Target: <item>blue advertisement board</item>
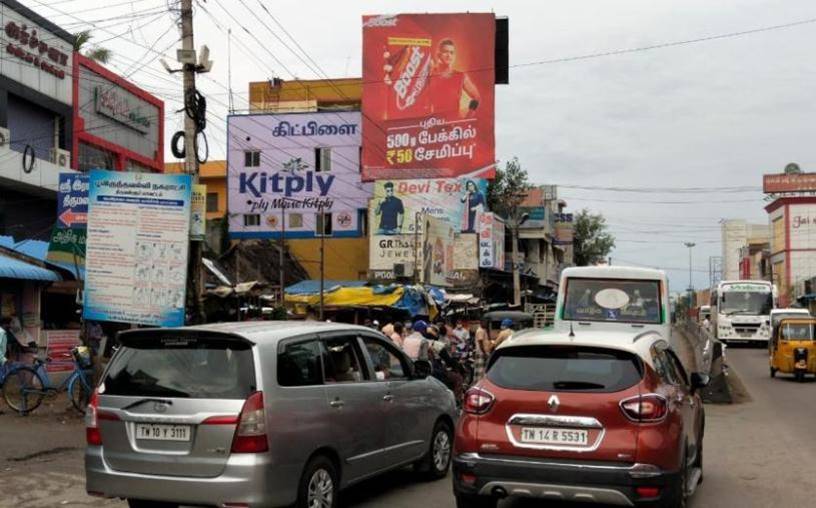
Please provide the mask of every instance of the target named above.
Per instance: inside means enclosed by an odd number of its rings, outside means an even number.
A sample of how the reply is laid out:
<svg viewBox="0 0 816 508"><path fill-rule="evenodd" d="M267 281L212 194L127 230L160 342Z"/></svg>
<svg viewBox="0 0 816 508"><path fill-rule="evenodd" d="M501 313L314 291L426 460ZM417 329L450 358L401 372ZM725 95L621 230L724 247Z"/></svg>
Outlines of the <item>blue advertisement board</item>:
<svg viewBox="0 0 816 508"><path fill-rule="evenodd" d="M191 198L191 176L184 174L173 175L117 172L94 170L90 175L88 202L88 232L86 246L86 278L83 317L90 320L123 322L165 327L184 325Z"/></svg>
<svg viewBox="0 0 816 508"><path fill-rule="evenodd" d="M89 174L77 173L60 173L59 178L57 209L58 227L65 228L84 228L87 222L89 179Z"/></svg>

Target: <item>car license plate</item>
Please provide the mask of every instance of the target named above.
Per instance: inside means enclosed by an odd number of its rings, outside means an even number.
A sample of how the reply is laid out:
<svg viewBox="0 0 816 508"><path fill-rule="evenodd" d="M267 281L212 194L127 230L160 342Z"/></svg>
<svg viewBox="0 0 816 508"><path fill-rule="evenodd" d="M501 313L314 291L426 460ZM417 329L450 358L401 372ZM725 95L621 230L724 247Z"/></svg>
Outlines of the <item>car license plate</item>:
<svg viewBox="0 0 816 508"><path fill-rule="evenodd" d="M137 439L148 440L177 441L190 441L190 426L186 425L145 424L136 424L136 435Z"/></svg>
<svg viewBox="0 0 816 508"><path fill-rule="evenodd" d="M540 444L557 444L586 446L588 443L588 431L582 430L536 427L523 427L521 430L521 441L525 443Z"/></svg>

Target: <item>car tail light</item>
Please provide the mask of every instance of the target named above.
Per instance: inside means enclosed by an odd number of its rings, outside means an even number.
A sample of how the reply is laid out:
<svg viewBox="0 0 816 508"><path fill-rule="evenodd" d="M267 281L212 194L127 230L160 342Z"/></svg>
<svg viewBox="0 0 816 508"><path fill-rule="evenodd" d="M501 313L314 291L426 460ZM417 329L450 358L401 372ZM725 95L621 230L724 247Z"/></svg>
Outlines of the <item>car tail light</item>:
<svg viewBox="0 0 816 508"><path fill-rule="evenodd" d="M640 487L636 487L636 493L639 498L657 498L660 494L660 487L650 487L642 486Z"/></svg>
<svg viewBox="0 0 816 508"><path fill-rule="evenodd" d="M254 392L246 400L238 418L238 425L236 429L231 449L231 453L260 453L268 450L268 446L266 430L266 421L263 396L262 392Z"/></svg>
<svg viewBox="0 0 816 508"><path fill-rule="evenodd" d="M463 407L464 411L471 414L483 414L489 411L495 401L495 397L490 393L483 389L476 387L467 391Z"/></svg>
<svg viewBox="0 0 816 508"><path fill-rule="evenodd" d="M626 417L633 421L644 423L652 423L660 421L664 419L668 412L668 405L666 399L662 396L655 394L647 394L626 399L620 402L620 406L622 411Z"/></svg>
<svg viewBox="0 0 816 508"><path fill-rule="evenodd" d="M102 439L99 427L99 420L119 420L118 416L112 413L103 410L99 410L99 395L96 389L92 394L87 407L85 416L86 430L86 443L90 446L102 446Z"/></svg>

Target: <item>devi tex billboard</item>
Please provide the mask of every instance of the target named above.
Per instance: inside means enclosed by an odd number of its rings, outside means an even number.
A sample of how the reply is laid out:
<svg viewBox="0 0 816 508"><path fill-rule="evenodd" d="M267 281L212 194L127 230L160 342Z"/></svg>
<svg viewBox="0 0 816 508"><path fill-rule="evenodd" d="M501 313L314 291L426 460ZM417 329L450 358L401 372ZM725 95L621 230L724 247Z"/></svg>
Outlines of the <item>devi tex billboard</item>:
<svg viewBox="0 0 816 508"><path fill-rule="evenodd" d="M360 112L336 113L299 113L279 115L236 115L228 117L228 179L229 229L231 238L277 238L284 227L286 238L310 238L316 236L317 216L320 212L329 214L331 237L363 237L361 214L365 214L371 194L371 185L362 183L359 168L359 154L361 141ZM281 225L282 214L286 216L286 223Z"/></svg>
<svg viewBox="0 0 816 508"><path fill-rule="evenodd" d="M493 14L406 14L363 17L363 131L366 141L363 150L363 179L432 178L465 176L492 178L495 172L494 121L494 92L495 18Z"/></svg>

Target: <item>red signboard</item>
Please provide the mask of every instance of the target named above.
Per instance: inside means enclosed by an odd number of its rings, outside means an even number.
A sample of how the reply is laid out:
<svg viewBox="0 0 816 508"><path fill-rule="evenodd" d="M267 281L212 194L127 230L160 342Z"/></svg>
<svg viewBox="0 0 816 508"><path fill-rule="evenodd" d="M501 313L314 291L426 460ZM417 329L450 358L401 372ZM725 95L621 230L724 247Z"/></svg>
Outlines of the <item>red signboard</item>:
<svg viewBox="0 0 816 508"><path fill-rule="evenodd" d="M801 192L806 191L816 191L816 173L796 173L786 174L771 174L763 175L763 193L770 193Z"/></svg>
<svg viewBox="0 0 816 508"><path fill-rule="evenodd" d="M492 13L477 14L406 14L363 17L363 180L466 176L491 178L495 175L494 118L494 80L495 18Z"/></svg>

